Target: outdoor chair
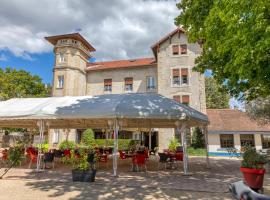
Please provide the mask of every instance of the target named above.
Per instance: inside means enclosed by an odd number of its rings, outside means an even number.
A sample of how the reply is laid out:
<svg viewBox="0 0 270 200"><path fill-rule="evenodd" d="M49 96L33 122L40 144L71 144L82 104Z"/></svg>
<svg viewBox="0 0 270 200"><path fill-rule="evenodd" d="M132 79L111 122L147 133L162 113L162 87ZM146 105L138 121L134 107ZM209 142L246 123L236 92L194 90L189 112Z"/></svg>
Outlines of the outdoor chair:
<svg viewBox="0 0 270 200"><path fill-rule="evenodd" d="M6 149L2 150L1 154L2 153L1 161L4 165L5 164L8 162L8 151L9 150ZM1 167L0 166L0 168L1 168Z"/></svg>
<svg viewBox="0 0 270 200"><path fill-rule="evenodd" d="M29 165L28 169L29 168L30 170L32 163L36 163L37 161L38 153L37 155L36 151L30 150L29 153L30 160Z"/></svg>
<svg viewBox="0 0 270 200"><path fill-rule="evenodd" d="M159 157L158 168L159 171L159 167L160 163L164 164L165 170L167 169L167 164L171 163L171 160L169 155L165 153L158 153Z"/></svg>
<svg viewBox="0 0 270 200"><path fill-rule="evenodd" d="M49 153L45 153L44 156L43 165L43 169L47 168L46 167L46 164L49 163L51 163L53 169L54 167L54 153L48 152Z"/></svg>
<svg viewBox="0 0 270 200"><path fill-rule="evenodd" d="M60 160L64 155L63 151L61 150L54 149L53 151L54 155L54 161L56 161L56 162Z"/></svg>
<svg viewBox="0 0 270 200"><path fill-rule="evenodd" d="M132 168L133 170L135 166L137 169L138 172L139 170L139 169L143 167L145 171L146 172L147 172L146 159L145 154L136 154L132 159Z"/></svg>
<svg viewBox="0 0 270 200"><path fill-rule="evenodd" d="M71 151L69 149L65 149L63 152L63 153L66 158L70 158L71 156Z"/></svg>
<svg viewBox="0 0 270 200"><path fill-rule="evenodd" d="M89 164L92 170L95 169L95 162L96 164L95 159L95 154L93 153L88 153L87 157L87 161Z"/></svg>
<svg viewBox="0 0 270 200"><path fill-rule="evenodd" d="M106 154L102 154L101 156L100 154L99 161L99 165L101 163L105 163L106 164L106 168L108 168L108 155Z"/></svg>
<svg viewBox="0 0 270 200"><path fill-rule="evenodd" d="M150 158L149 157L149 150L147 149L145 149L144 154L146 159Z"/></svg>
<svg viewBox="0 0 270 200"><path fill-rule="evenodd" d="M126 158L126 153L124 151L120 150L119 149L119 153L120 159L125 160Z"/></svg>

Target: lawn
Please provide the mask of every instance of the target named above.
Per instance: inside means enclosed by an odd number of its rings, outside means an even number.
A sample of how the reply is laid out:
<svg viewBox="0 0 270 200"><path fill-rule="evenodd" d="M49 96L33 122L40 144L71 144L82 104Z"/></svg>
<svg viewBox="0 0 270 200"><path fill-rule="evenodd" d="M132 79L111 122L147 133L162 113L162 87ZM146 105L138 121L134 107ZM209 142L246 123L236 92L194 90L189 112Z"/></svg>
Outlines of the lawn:
<svg viewBox="0 0 270 200"><path fill-rule="evenodd" d="M198 148L196 149L192 147L188 147L187 151L188 149L188 155L193 156L205 156L206 154L206 153L205 149L201 148Z"/></svg>

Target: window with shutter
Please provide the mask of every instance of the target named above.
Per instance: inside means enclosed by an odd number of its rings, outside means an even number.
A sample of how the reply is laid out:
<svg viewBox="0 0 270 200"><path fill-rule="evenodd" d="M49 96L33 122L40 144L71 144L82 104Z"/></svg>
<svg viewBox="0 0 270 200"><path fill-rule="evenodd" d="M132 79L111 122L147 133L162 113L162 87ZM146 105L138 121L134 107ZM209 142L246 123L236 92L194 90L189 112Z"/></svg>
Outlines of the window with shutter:
<svg viewBox="0 0 270 200"><path fill-rule="evenodd" d="M182 82L181 83L186 85L190 84L187 82L189 82L188 77L188 68L182 68L181 71L181 78Z"/></svg>
<svg viewBox="0 0 270 200"><path fill-rule="evenodd" d="M190 99L189 95L183 95L182 98L182 104L189 105Z"/></svg>
<svg viewBox="0 0 270 200"><path fill-rule="evenodd" d="M179 55L179 45L172 45L172 54L175 55Z"/></svg>
<svg viewBox="0 0 270 200"><path fill-rule="evenodd" d="M112 90L112 79L104 79L104 91L111 92Z"/></svg>
<svg viewBox="0 0 270 200"><path fill-rule="evenodd" d="M181 54L187 54L187 45L186 44L182 44L181 46L180 44L180 48Z"/></svg>
<svg viewBox="0 0 270 200"><path fill-rule="evenodd" d="M177 85L178 87L180 84L180 70L178 69L174 69L172 70L173 80L172 78L173 85Z"/></svg>
<svg viewBox="0 0 270 200"><path fill-rule="evenodd" d="M173 98L174 100L180 103L181 102L180 95L174 95Z"/></svg>
<svg viewBox="0 0 270 200"><path fill-rule="evenodd" d="M127 77L129 78L125 78L125 91L129 92L132 91L133 91L133 78L131 77Z"/></svg>

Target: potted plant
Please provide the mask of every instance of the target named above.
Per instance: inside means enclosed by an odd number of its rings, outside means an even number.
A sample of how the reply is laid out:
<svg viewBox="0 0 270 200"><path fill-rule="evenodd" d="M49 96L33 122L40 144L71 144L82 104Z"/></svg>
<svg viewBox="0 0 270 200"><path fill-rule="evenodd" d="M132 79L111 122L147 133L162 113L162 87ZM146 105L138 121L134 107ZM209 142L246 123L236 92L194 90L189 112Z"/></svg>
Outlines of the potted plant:
<svg viewBox="0 0 270 200"><path fill-rule="evenodd" d="M72 173L72 178L73 182L93 182L95 181L96 169L92 167L90 169L90 165L88 161L88 155L87 151L84 150L86 149L79 149L79 150L76 154L73 149L71 152L71 158L70 158L72 165L73 168Z"/></svg>
<svg viewBox="0 0 270 200"><path fill-rule="evenodd" d="M249 187L256 190L261 189L263 185L263 181L265 172L264 165L267 161L265 156L258 153L255 148L249 147L251 146L246 146L243 151L243 155L242 153L243 158L240 170L243 174L245 182Z"/></svg>

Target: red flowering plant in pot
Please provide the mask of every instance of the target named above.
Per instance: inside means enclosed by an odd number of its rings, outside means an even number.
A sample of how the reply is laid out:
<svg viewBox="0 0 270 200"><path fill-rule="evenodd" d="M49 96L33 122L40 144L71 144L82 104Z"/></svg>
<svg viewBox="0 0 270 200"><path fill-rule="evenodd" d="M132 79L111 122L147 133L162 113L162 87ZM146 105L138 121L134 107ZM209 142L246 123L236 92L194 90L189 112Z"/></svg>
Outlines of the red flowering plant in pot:
<svg viewBox="0 0 270 200"><path fill-rule="evenodd" d="M245 182L250 188L257 190L262 188L263 186L263 181L265 172L264 165L267 161L267 160L265 156L258 153L255 148L249 146L245 146L242 155L243 159L242 161L240 170L243 174Z"/></svg>

